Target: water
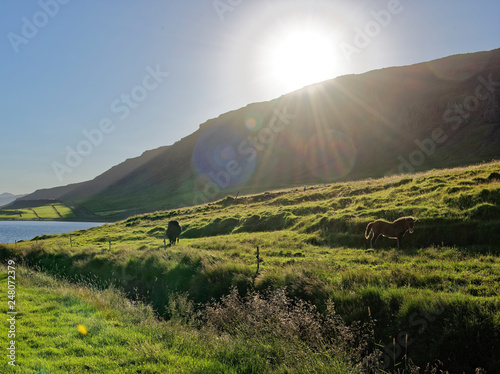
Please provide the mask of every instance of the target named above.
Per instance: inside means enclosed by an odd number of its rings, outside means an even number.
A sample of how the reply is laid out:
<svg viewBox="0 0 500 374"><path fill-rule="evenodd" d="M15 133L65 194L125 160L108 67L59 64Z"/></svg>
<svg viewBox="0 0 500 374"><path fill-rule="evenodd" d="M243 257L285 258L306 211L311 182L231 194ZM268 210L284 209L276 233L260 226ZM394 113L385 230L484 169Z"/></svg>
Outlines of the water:
<svg viewBox="0 0 500 374"><path fill-rule="evenodd" d="M91 222L77 222L55 221L0 221L0 243L13 243L22 240L30 240L37 236L44 235L68 233L74 231L103 225L105 223Z"/></svg>

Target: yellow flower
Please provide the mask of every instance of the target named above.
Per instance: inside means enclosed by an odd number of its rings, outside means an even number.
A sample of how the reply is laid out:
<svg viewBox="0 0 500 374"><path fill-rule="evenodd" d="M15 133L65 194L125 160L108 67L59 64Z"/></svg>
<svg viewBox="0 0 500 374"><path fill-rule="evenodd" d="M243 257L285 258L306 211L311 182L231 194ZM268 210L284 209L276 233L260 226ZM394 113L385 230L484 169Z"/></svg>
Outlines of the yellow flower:
<svg viewBox="0 0 500 374"><path fill-rule="evenodd" d="M77 327L78 330L81 334L86 335L87 333L87 329L84 325L80 324Z"/></svg>

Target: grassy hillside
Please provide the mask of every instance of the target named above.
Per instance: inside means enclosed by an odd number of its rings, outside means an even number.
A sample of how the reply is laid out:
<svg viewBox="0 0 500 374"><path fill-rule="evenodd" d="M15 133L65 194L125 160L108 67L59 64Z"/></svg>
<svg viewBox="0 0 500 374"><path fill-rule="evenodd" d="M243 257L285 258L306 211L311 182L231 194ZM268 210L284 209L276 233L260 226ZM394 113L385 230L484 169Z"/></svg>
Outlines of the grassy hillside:
<svg viewBox="0 0 500 374"><path fill-rule="evenodd" d="M76 213L68 206L58 201L50 200L41 200L36 202L32 201L28 203L24 202L20 202L12 204L0 210L0 220L70 220L78 218Z"/></svg>
<svg viewBox="0 0 500 374"><path fill-rule="evenodd" d="M257 327L260 319L297 304L297 300L282 302L278 309L266 309L282 290L286 298L297 298L310 308L313 304L324 317L331 314L331 303L350 329L348 333L370 336L353 355L346 355L353 347L342 346L342 353L325 350L325 345L317 346L297 323L293 344L310 348L309 355L319 351L317 371L332 358L351 365L366 365L392 371L403 367L409 372L409 358L422 367L439 358L450 372L473 372L479 366L493 373L500 364L500 210L500 161L463 168L440 170L416 174L283 190L235 198L230 196L207 205L135 216L120 222L74 233L70 247L69 235L40 237L35 241L0 246L1 259L13 258L26 265L75 281L85 280L102 289L112 286L122 290L128 297L145 302L162 318L183 320L182 325L201 331L208 326L215 329L211 338L227 343L223 362L238 372L270 372L280 366L267 361L254 370L239 371L235 365L242 357L262 357L266 348L269 355L287 358L274 349L288 339L276 335L258 344L259 336L253 335L254 356L247 351L234 351L237 340L247 341ZM404 236L401 251L395 250L395 240L380 238L374 251L364 237L365 224L377 218L392 220L405 214L418 217L414 234ZM164 248L163 239L167 221L178 219L184 228L180 245ZM322 339L329 339L342 329L337 325L330 330L317 332ZM354 329L364 323L374 326L373 334ZM259 247L259 272L255 258ZM200 320L196 312L203 311L205 317Z"/></svg>

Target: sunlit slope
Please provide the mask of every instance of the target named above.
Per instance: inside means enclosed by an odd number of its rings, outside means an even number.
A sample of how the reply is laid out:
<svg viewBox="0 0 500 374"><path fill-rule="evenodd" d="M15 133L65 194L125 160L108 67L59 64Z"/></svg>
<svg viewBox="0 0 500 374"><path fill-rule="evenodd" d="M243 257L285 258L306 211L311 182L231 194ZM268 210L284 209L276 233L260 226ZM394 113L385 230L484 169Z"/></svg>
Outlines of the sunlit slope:
<svg viewBox="0 0 500 374"><path fill-rule="evenodd" d="M104 226L81 232L85 243L93 242L106 246L109 239L122 243L132 242L137 246L162 246L163 235L168 221L172 219L179 220L183 227L182 238L186 239L249 232L289 230L303 234L309 243L321 245L367 246L363 235L366 224L372 220L381 218L391 221L401 216L411 215L419 219L414 235L407 235L403 240L410 246L421 246L435 244L456 245L499 244L500 232L496 229L500 218L500 161L463 168L435 170L428 172L349 182L342 182L270 191L254 195L230 196L215 202L198 206L134 216L117 224ZM379 245L385 245L382 239Z"/></svg>
<svg viewBox="0 0 500 374"><path fill-rule="evenodd" d="M416 174L312 186L271 191L255 195L248 195L237 197L229 196L219 201L200 206L136 216L115 225L98 228L84 233L87 242L87 235L95 236L97 241L107 236L126 242L130 240L130 229L134 233L132 241L139 245L161 245L164 231L170 218L179 220L183 227L182 239L250 232L289 230L303 234L306 241L312 244L331 245L366 246L367 242L364 238L364 228L369 221L381 218L391 221L401 216L412 215L419 219L416 232L412 235L407 235L404 240L408 246L421 246L435 244L455 245L498 244L500 239L500 233L497 229L500 218L500 161L466 168L445 169ZM382 239L380 245L385 245Z"/></svg>
<svg viewBox="0 0 500 374"><path fill-rule="evenodd" d="M21 202L13 203L6 207L0 209L0 220L69 220L76 219L79 215L75 213L72 209L59 201L55 200L38 200L40 201Z"/></svg>

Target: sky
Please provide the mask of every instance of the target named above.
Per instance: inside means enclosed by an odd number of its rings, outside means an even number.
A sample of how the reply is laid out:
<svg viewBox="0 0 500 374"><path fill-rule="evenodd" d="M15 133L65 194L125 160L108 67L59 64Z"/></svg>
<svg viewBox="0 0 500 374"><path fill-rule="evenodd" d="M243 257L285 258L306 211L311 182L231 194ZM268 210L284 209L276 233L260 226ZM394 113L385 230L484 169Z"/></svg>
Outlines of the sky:
<svg viewBox="0 0 500 374"><path fill-rule="evenodd" d="M128 158L137 157L145 151L174 143L197 130L201 124L226 112L243 107L250 103L271 100L305 85L347 74L357 74L384 67L408 65L456 54L500 48L500 2L493 0L466 1L458 0L181 0L1 0L0 11L0 193L26 194L36 190L90 180Z"/></svg>

